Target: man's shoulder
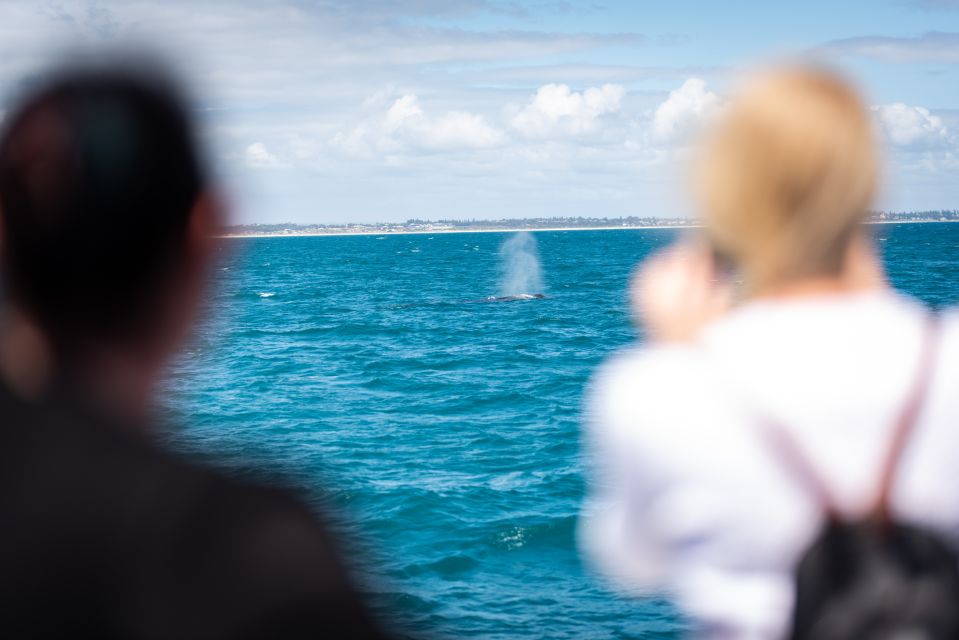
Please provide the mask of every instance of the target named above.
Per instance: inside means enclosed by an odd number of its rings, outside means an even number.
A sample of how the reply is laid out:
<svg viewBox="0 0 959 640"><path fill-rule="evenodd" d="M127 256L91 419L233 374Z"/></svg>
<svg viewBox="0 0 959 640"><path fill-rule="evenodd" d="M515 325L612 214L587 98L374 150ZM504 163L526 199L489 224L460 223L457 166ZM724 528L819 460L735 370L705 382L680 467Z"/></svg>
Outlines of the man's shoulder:
<svg viewBox="0 0 959 640"><path fill-rule="evenodd" d="M17 504L29 504L31 496L51 506L49 517L56 518L65 526L81 529L87 526L126 532L129 542L143 544L159 541L173 543L184 536L219 537L238 535L260 522L282 520L299 523L301 527L322 532L323 527L305 501L290 487L261 474L229 473L197 460L182 456L138 426L117 423L82 410L55 404L33 406L8 400L0 403L0 412L6 419L2 429L7 450L0 457L9 462L7 489L23 495ZM156 530L167 532L165 536L149 535ZM69 505L82 505L83 509L72 509Z"/></svg>
<svg viewBox="0 0 959 640"><path fill-rule="evenodd" d="M336 637L380 637L331 535L328 522L291 488L269 483L263 474L234 476L182 457L142 437L77 413L18 409L16 417L1 426L15 447L0 458L24 463L0 469L6 480L0 487L0 519L9 524L0 535L0 567L7 573L0 582L0 600L22 597L13 587L24 580L57 586L57 593L81 594L106 619L125 626L128 637L316 637L329 629L343 629ZM44 590L25 606L53 597ZM23 621L33 620L31 610L23 614Z"/></svg>

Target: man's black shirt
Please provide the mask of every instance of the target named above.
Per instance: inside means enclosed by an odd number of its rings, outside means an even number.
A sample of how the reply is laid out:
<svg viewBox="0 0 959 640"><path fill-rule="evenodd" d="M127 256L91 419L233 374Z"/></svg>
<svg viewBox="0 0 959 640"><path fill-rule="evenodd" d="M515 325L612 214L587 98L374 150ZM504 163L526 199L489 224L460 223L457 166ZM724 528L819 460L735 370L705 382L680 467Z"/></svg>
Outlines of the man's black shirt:
<svg viewBox="0 0 959 640"><path fill-rule="evenodd" d="M194 638L380 638L349 578L322 523L290 493L273 488L243 484L182 460L154 445L141 428L115 423L67 397L35 404L22 401L5 389L0 389L0 637Z"/></svg>

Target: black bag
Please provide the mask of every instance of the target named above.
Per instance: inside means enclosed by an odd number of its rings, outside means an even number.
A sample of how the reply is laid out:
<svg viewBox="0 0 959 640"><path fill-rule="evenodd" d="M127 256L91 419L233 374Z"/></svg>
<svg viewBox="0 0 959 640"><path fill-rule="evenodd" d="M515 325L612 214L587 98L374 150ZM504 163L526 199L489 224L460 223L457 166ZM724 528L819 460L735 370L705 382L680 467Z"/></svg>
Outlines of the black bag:
<svg viewBox="0 0 959 640"><path fill-rule="evenodd" d="M959 638L959 557L935 532L899 523L869 520L853 523L830 520L804 555L795 574L797 592L791 637L798 639L836 640L843 639L881 639L924 640Z"/></svg>
<svg viewBox="0 0 959 640"><path fill-rule="evenodd" d="M934 531L893 520L889 508L889 499L899 461L917 420L933 366L936 344L936 322L930 322L916 379L893 431L893 438L882 467L876 505L864 519L852 520L843 518L826 488L787 430L768 423L766 432L788 464L817 495L825 511L826 521L815 540L802 556L795 572L796 597L791 632L793 639L840 640L926 640L959 638L959 557L954 549Z"/></svg>

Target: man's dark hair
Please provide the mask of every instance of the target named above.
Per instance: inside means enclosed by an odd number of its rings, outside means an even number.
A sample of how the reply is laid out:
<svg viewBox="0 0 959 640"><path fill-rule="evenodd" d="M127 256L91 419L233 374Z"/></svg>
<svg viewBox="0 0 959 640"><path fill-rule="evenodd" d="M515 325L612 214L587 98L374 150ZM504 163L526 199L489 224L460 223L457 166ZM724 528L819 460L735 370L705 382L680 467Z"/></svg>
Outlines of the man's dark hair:
<svg viewBox="0 0 959 640"><path fill-rule="evenodd" d="M9 299L27 312L42 327L57 350L68 351L86 342L136 333L145 326L159 302L156 290L182 257L189 215L206 182L185 101L169 77L157 68L100 65L59 71L36 88L7 118L0 142L0 262Z"/></svg>

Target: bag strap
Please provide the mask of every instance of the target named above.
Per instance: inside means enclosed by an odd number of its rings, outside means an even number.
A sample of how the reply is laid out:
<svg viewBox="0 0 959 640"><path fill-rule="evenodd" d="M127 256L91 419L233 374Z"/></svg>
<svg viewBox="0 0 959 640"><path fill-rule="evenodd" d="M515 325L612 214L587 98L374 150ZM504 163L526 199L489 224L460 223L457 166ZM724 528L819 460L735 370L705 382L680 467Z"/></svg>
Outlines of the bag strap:
<svg viewBox="0 0 959 640"><path fill-rule="evenodd" d="M936 362L940 321L936 315L930 314L926 322L922 342L917 370L895 422L891 439L880 468L876 500L872 513L882 524L888 524L891 518L890 499L903 455L916 426L927 395ZM790 431L776 421L765 419L762 423L764 436L770 447L817 499L828 518L836 520L843 518L837 501L810 459Z"/></svg>
<svg viewBox="0 0 959 640"><path fill-rule="evenodd" d="M926 323L917 371L905 403L901 408L883 464L880 470L879 485L874 512L884 524L890 521L890 499L901 465L901 460L915 430L926 399L936 365L941 323L937 314L929 314Z"/></svg>

